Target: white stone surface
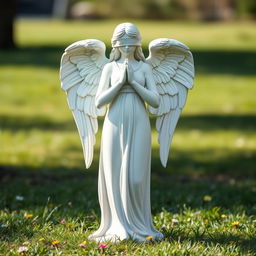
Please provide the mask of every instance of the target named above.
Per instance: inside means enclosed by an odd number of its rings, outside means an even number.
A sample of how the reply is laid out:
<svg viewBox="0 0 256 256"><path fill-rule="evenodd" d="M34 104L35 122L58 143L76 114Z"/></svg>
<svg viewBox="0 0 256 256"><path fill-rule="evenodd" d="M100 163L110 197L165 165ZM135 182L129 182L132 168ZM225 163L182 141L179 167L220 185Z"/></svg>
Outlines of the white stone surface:
<svg viewBox="0 0 256 256"><path fill-rule="evenodd" d="M97 116L106 114L103 127L100 158L98 190L101 213L101 223L99 229L91 235L90 239L102 242L109 240L115 242L130 238L142 241L148 241L147 237L151 235L155 241L163 238L162 234L154 228L151 217L150 196L151 137L151 132L147 106L150 112L157 116L156 127L159 133L160 157L164 167L167 163L170 145L174 131L182 109L186 103L187 91L193 87L194 70L193 57L187 46L176 40L163 38L152 41L149 46L150 54L146 60L141 50L141 38L138 30L132 23L122 23L117 26L112 37L112 44L113 48L109 61L105 56L105 46L103 42L93 39L82 40L71 45L66 49L61 61L61 75L62 89L66 91L69 107L72 111L82 142L86 168L90 167L93 157L93 147L95 143L95 136L98 127Z"/></svg>

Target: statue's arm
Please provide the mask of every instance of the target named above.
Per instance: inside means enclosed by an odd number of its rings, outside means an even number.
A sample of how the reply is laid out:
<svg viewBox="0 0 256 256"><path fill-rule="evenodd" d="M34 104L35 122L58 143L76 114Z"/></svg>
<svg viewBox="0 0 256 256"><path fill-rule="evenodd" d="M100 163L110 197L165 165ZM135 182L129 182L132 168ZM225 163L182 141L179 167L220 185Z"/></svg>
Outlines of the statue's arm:
<svg viewBox="0 0 256 256"><path fill-rule="evenodd" d="M157 90L150 66L148 64L144 64L144 69L146 81L146 88L144 87L134 80L132 80L131 84L136 91L141 97L143 100L153 107L156 108L159 106L160 101L160 97Z"/></svg>
<svg viewBox="0 0 256 256"><path fill-rule="evenodd" d="M101 76L98 89L96 94L95 103L96 107L99 108L110 103L114 98L117 94L123 85L125 81L125 72L122 73L124 74L121 74L122 79L120 81L113 85L111 85L111 78L112 68L111 64L107 64L104 68Z"/></svg>

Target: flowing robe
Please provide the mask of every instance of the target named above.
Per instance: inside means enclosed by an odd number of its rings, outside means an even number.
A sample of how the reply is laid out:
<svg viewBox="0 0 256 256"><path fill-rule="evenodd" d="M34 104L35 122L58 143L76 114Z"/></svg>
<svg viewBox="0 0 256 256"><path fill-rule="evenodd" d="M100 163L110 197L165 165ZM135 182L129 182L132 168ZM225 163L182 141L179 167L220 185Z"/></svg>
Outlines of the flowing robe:
<svg viewBox="0 0 256 256"><path fill-rule="evenodd" d="M151 157L151 129L148 114L144 103L141 98L131 86L128 84L123 87L110 105L104 121L102 135L100 159L99 171L98 190L101 213L101 223L99 229L89 237L97 241L116 241L130 238L142 241L146 241L148 236L152 236L155 239L161 239L163 236L160 232L156 231L152 223L150 200L150 179ZM113 63L115 72L118 72L118 67L116 63ZM138 69L133 72L140 72L141 62Z"/></svg>

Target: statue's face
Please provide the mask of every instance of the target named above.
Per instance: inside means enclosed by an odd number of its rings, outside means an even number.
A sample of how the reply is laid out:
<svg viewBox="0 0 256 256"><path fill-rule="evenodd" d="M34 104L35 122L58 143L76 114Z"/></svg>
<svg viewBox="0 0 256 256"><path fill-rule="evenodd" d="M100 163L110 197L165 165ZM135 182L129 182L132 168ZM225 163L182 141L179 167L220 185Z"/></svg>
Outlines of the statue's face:
<svg viewBox="0 0 256 256"><path fill-rule="evenodd" d="M131 55L129 54L134 53L136 46L133 46L128 45L124 46L120 46L119 49L122 54L127 55Z"/></svg>

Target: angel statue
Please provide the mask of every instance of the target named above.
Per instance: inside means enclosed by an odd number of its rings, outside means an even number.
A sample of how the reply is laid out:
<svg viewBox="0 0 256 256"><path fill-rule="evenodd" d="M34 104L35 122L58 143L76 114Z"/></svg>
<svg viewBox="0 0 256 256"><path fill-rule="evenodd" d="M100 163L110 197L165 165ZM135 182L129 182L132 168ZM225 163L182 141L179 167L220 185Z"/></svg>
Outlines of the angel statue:
<svg viewBox="0 0 256 256"><path fill-rule="evenodd" d="M160 145L160 157L162 165L166 167L171 142L176 125L187 98L187 91L193 87L194 67L192 54L187 46L176 40L165 38L153 40L149 45L149 57L145 59L141 46L141 36L136 26L130 23L122 23L115 28L111 42L113 48L108 60L105 55L105 43L95 39L88 39L75 42L66 48L61 60L60 76L62 89L67 93L68 105L72 112L77 126L82 144L86 168L90 168L93 158L93 149L98 128L97 117L105 115L102 133L99 167L98 188L98 194L101 212L101 221L99 229L88 237L98 242L107 241L117 242L129 238L141 241L147 241L149 236L154 240L160 240L164 235L154 228L151 215L150 195L151 133L148 111L156 116L156 128L159 134L158 140Z"/></svg>

